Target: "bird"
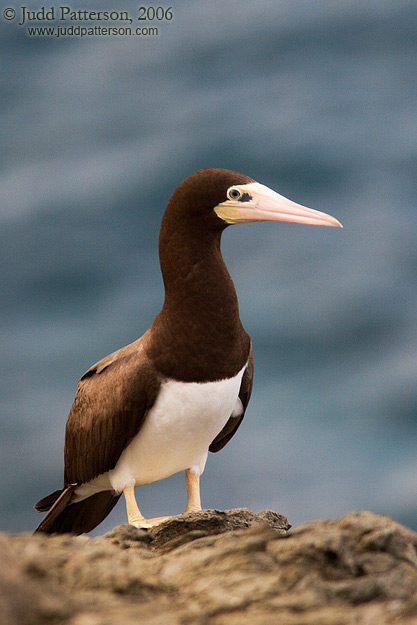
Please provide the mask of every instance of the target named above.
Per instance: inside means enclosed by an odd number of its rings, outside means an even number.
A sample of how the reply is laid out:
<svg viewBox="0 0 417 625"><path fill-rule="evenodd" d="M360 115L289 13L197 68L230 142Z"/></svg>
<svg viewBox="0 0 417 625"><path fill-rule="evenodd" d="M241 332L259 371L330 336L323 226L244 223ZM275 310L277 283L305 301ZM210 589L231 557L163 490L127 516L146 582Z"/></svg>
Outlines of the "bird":
<svg viewBox="0 0 417 625"><path fill-rule="evenodd" d="M162 218L159 239L159 258L165 294L162 308L148 329L140 338L97 362L82 375L66 423L64 457L64 486L37 502L34 508L46 514L34 532L80 534L90 532L108 515L123 493L126 505L128 524L148 530L171 517L144 518L135 497L135 487L164 479L184 470L187 494L186 512L201 511L200 481L209 452L219 452L235 434L244 417L252 391L254 365L251 339L242 325L235 288L221 253L221 235L228 226L241 223L273 221L325 226L342 227L339 221L326 213L299 205L246 175L224 169L209 168L196 171L180 182L170 197Z"/></svg>

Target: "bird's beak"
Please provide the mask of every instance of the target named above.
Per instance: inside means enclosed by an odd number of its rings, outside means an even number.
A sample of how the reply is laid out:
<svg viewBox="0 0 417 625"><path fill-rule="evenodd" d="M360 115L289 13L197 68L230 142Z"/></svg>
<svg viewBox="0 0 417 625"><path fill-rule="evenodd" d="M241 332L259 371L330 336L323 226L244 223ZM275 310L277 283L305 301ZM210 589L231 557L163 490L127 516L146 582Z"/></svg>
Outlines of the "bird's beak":
<svg viewBox="0 0 417 625"><path fill-rule="evenodd" d="M289 222L312 225L343 227L337 219L325 213L299 205L275 192L266 186L255 182L244 185L237 185L228 189L228 200L221 203L214 208L217 215L229 224L259 221L276 221Z"/></svg>

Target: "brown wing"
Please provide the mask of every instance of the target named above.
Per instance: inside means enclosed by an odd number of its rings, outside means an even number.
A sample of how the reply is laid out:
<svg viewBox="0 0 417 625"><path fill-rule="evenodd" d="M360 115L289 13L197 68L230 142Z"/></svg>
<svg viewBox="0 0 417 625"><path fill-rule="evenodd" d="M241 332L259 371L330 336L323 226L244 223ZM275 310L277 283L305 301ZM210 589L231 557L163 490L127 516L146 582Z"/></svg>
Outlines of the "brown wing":
<svg viewBox="0 0 417 625"><path fill-rule="evenodd" d="M76 396L68 417L65 439L65 484L83 483L113 468L125 447L138 432L155 400L160 386L160 378L145 354L140 339L135 342L106 357L88 370L82 377L78 385Z"/></svg>
<svg viewBox="0 0 417 625"><path fill-rule="evenodd" d="M242 413L236 416L231 416L225 426L212 442L209 447L209 451L214 452L218 452L226 445L236 432L242 421L252 392L254 368L253 353L251 346L247 366L243 375L239 393L239 397L242 403L243 411Z"/></svg>

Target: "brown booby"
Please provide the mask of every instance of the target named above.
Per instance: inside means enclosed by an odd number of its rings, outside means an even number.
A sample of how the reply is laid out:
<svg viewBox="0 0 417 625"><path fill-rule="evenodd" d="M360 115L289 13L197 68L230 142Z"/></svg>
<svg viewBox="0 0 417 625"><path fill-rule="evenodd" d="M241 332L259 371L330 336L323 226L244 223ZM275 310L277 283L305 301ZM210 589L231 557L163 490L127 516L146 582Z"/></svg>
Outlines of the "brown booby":
<svg viewBox="0 0 417 625"><path fill-rule="evenodd" d="M221 169L203 169L194 173L179 184L169 200L161 224L159 243L160 264L165 290L165 297L162 310L142 337L99 361L81 377L66 426L64 488L53 492L34 506L41 512L48 511L36 531L51 533L81 533L90 531L106 517L124 493L129 523L142 528L154 526L166 518L145 519L137 506L133 487L163 479L184 470L188 497L186 511L201 510L199 484L209 451L216 452L223 448L236 432L243 418L252 391L253 363L251 342L241 323L234 285L221 255L220 244L222 231L230 224L268 220L327 226L342 226L333 216L296 204L243 174Z"/></svg>

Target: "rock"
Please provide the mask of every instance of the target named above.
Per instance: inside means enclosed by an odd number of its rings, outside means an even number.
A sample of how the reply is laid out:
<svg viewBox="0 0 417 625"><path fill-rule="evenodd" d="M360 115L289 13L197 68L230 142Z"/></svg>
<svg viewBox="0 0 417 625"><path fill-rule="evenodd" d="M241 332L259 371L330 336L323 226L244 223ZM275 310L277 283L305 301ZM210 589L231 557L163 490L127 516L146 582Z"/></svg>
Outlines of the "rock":
<svg viewBox="0 0 417 625"><path fill-rule="evenodd" d="M244 508L226 511L208 510L183 514L173 518L167 522L154 529L152 547L161 552L166 552L186 543L205 536L210 536L246 528L259 523L264 523L284 534L290 527L286 518L279 514L270 510L257 514Z"/></svg>
<svg viewBox="0 0 417 625"><path fill-rule="evenodd" d="M417 535L388 518L368 512L350 513L337 520L308 523L290 531L286 518L272 511L257 514L245 509L224 512L211 510L185 514L167 521L149 532L124 524L97 538L36 535L0 535L0 622L5 625L139 625L345 625L415 625L417 621Z"/></svg>

